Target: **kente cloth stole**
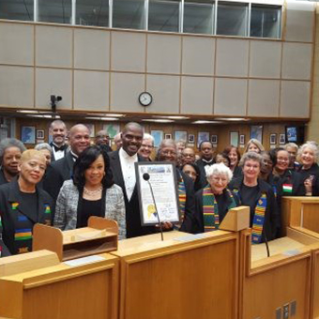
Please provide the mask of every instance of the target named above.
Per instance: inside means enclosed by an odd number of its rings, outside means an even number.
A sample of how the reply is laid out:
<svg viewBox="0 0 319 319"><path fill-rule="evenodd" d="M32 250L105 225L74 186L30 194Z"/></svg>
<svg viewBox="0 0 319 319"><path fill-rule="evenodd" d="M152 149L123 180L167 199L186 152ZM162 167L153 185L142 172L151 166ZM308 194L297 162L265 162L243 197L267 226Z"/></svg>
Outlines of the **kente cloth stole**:
<svg viewBox="0 0 319 319"><path fill-rule="evenodd" d="M253 220L252 231L252 243L254 244L258 244L261 242L262 238L262 233L265 219L265 215L267 204L267 196L264 192L258 200L255 208L255 212ZM233 189L233 192L239 196L239 197L241 201L241 197L238 189Z"/></svg>
<svg viewBox="0 0 319 319"><path fill-rule="evenodd" d="M257 204L255 208L255 212L253 220L252 233L252 242L253 244L257 244L261 243L262 239L262 233L264 225L265 219L265 215L267 204L267 197L266 193L263 193L257 202Z"/></svg>
<svg viewBox="0 0 319 319"><path fill-rule="evenodd" d="M203 189L203 211L204 227L204 232L216 230L220 227L219 226L220 223L219 218L218 205L215 197L211 190L211 186L208 186ZM226 190L228 194L231 199L231 202L228 207L228 210L234 207L236 207L236 203L232 194L229 189L226 189Z"/></svg>
<svg viewBox="0 0 319 319"><path fill-rule="evenodd" d="M186 199L186 189L184 181L182 177L181 178L179 182L178 189L179 202L179 206L181 218L181 223L183 222L185 213Z"/></svg>

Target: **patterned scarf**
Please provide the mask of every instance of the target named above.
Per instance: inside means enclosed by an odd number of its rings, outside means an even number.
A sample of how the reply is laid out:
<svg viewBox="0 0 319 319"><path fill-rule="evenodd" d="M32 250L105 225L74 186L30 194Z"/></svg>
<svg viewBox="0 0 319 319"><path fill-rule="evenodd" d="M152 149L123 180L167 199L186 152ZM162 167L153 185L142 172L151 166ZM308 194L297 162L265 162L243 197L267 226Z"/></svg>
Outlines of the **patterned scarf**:
<svg viewBox="0 0 319 319"><path fill-rule="evenodd" d="M257 244L261 243L262 238L262 234L265 220L265 215L267 204L267 197L266 193L262 193L261 197L258 199L257 204L255 208L255 213L253 218L252 233L252 242L253 244ZM241 197L238 189L233 189L233 193L237 193L241 201Z"/></svg>
<svg viewBox="0 0 319 319"><path fill-rule="evenodd" d="M209 231L216 230L219 228L220 221L219 220L219 216L218 205L215 197L211 190L211 188L208 184L203 190L203 208L204 228L205 232ZM231 200L230 205L229 203L228 210L229 210L234 207L236 207L236 203L233 195L228 188L226 191L228 194Z"/></svg>
<svg viewBox="0 0 319 319"><path fill-rule="evenodd" d="M181 218L181 223L183 222L185 213L186 199L186 189L184 181L182 177L181 177L179 181L178 187L179 205L180 212Z"/></svg>

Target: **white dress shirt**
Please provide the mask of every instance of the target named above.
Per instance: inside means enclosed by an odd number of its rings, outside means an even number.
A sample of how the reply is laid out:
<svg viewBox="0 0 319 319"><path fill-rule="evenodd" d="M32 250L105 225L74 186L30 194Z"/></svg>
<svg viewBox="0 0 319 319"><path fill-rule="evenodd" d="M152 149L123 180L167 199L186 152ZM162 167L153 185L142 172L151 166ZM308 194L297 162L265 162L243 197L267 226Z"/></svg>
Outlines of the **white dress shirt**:
<svg viewBox="0 0 319 319"><path fill-rule="evenodd" d="M133 193L136 182L135 168L134 163L139 161L138 160L137 154L130 156L122 149L124 148L120 148L119 153L120 162L124 181L127 196L128 200L130 200Z"/></svg>

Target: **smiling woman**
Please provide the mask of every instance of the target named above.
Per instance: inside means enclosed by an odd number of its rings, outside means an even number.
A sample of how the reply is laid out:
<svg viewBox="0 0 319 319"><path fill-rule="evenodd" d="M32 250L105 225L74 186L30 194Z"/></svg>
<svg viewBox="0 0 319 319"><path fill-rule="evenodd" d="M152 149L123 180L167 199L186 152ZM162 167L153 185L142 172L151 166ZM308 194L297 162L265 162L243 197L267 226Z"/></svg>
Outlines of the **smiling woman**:
<svg viewBox="0 0 319 319"><path fill-rule="evenodd" d="M79 156L75 163L73 171L73 180L65 181L60 191L57 201L56 212L54 220L54 226L64 230L86 227L90 216L98 216L103 217L117 221L119 228L119 238L123 240L126 236L125 210L123 193L120 187L114 184L108 155L98 146L91 146L84 150Z"/></svg>
<svg viewBox="0 0 319 319"><path fill-rule="evenodd" d="M258 177L260 172L262 161L262 156L255 152L248 152L243 155L240 162L243 172L243 176L232 180L229 186L232 191L238 196L240 205L250 206L250 226L252 229L252 242L256 244L263 242L266 240L270 240L274 239L279 228L280 224L277 205L273 191L270 185Z"/></svg>
<svg viewBox="0 0 319 319"><path fill-rule="evenodd" d="M15 180L0 187L0 209L1 213L0 234L0 253L4 256L32 251L32 233L33 227L36 223L51 224L51 215L53 211L53 201L51 197L37 185L43 177L46 167L46 161L45 157L40 151L32 150L27 150L22 154L18 168L20 173L18 180Z"/></svg>

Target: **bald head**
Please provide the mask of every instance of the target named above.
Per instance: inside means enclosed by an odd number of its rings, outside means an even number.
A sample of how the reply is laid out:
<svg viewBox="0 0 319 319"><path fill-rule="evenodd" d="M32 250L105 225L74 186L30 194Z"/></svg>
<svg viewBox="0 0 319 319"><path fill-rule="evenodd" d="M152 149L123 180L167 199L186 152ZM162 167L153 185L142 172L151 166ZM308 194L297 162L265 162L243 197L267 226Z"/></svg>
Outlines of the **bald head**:
<svg viewBox="0 0 319 319"><path fill-rule="evenodd" d="M69 135L69 141L70 147L72 152L78 155L84 151L90 144L90 135L89 130L86 125L80 124L78 124L73 126L70 130Z"/></svg>

